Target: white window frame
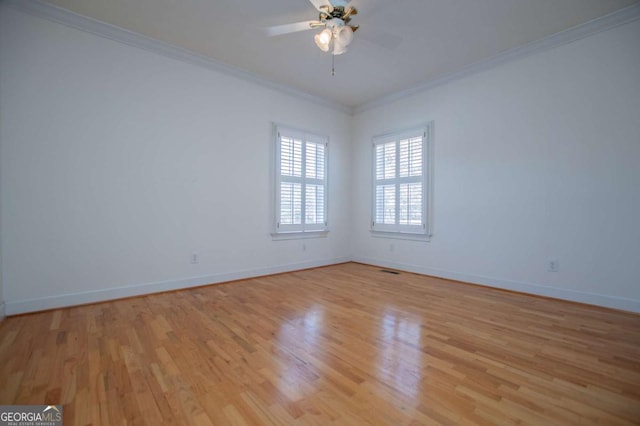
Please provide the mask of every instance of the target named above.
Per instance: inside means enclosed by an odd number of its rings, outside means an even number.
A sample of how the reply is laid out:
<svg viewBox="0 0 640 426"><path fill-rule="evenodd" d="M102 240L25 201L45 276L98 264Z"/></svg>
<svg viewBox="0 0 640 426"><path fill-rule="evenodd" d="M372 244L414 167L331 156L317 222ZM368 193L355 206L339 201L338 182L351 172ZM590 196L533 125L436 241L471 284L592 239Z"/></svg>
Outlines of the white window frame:
<svg viewBox="0 0 640 426"><path fill-rule="evenodd" d="M328 205L329 191L328 179L329 163L329 138L312 132L274 123L273 128L273 165L274 175L273 196L274 204L273 208L274 216L272 235L273 239L292 239L325 237L329 231ZM302 187L301 200L301 224L281 224L281 185L283 181L300 183ZM283 176L281 172L281 143L282 136L302 140L302 168L301 177ZM306 195L307 185L324 185L324 203L323 210L324 222L309 224L305 223L306 215ZM324 179L314 179L306 177L306 146L308 142L324 145Z"/></svg>
<svg viewBox="0 0 640 426"><path fill-rule="evenodd" d="M429 241L432 236L432 178L432 144L433 122L424 125L373 137L372 144L372 161L371 180L372 184L371 201L371 232L373 236L380 237L405 239ZM422 223L418 225L401 225L399 211L400 207L399 198L400 185L404 183L415 182L417 177L399 177L399 142L404 139L417 137L422 135L422 175L418 178L422 185ZM395 224L384 224L376 223L376 189L379 184L395 185ZM395 178L377 180L376 171L376 147L381 144L391 143L395 142L396 152Z"/></svg>

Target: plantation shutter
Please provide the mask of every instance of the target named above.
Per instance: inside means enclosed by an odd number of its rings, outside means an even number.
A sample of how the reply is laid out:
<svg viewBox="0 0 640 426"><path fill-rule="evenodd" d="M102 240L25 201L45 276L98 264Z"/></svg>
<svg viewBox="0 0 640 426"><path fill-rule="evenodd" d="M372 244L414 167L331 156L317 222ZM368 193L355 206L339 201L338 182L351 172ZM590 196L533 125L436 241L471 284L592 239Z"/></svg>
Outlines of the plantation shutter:
<svg viewBox="0 0 640 426"><path fill-rule="evenodd" d="M278 128L276 144L276 233L286 233L323 231L327 230L327 152L328 144L326 138L286 128Z"/></svg>
<svg viewBox="0 0 640 426"><path fill-rule="evenodd" d="M397 149L395 141L386 143L381 143L375 146L375 162L376 178L375 223L381 227L385 227L396 224L396 181Z"/></svg>
<svg viewBox="0 0 640 426"><path fill-rule="evenodd" d="M373 147L374 151L374 182L372 231L424 234L426 230L425 184L426 130L420 129L413 131L382 137L374 139Z"/></svg>

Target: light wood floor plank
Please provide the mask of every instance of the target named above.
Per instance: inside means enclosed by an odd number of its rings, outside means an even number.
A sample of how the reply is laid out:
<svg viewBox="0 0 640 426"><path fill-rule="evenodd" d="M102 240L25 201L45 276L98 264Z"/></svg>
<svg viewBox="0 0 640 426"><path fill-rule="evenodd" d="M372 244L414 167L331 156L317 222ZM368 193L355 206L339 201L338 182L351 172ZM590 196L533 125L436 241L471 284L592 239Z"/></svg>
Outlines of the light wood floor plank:
<svg viewBox="0 0 640 426"><path fill-rule="evenodd" d="M386 424L401 425L460 424L568 424L640 424L640 315L496 290L407 273L392 275L370 266L352 263L224 284L7 318L0 326L0 404L64 404L65 425L171 424L216 425L328 425Z"/></svg>

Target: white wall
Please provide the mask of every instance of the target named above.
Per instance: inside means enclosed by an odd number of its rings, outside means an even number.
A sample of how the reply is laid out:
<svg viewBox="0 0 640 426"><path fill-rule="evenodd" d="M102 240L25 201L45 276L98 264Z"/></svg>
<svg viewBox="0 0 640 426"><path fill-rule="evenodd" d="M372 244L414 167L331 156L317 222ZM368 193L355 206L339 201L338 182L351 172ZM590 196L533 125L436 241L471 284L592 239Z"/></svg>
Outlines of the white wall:
<svg viewBox="0 0 640 426"><path fill-rule="evenodd" d="M3 254L0 250L0 321L1 321L5 318L6 314L6 309L4 300L3 296L3 292L2 269L2 258ZM2 240L1 231L0 233L0 243ZM2 125L1 122L1 118L0 121L0 126ZM0 205L0 212L1 210L1 203ZM0 216L0 223L2 222ZM0 157L1 159L1 154Z"/></svg>
<svg viewBox="0 0 640 426"><path fill-rule="evenodd" d="M242 80L92 35L3 6L0 10L0 56L3 66L0 75L2 218L2 281L9 314L332 263L348 259L350 131L351 119L349 115ZM330 136L329 208L331 232L327 238L274 242L271 238L270 158L272 120ZM191 251L199 252L200 264L190 265Z"/></svg>
<svg viewBox="0 0 640 426"><path fill-rule="evenodd" d="M355 258L360 261L483 284L631 310L640 312L640 93L640 20L566 45L521 59L376 109L360 113L354 118L353 219ZM434 237L430 243L373 238L369 233L370 214L371 138L376 134L429 121L435 122L434 213ZM559 260L559 272L547 272L547 261L553 259Z"/></svg>
<svg viewBox="0 0 640 426"><path fill-rule="evenodd" d="M3 271L2 265L3 263L4 251L2 248L3 235L2 237L2 198L3 187L1 179L2 171L2 146L1 141L2 129L4 126L4 119L2 105L0 104L0 322L6 317L6 308L3 295L3 284L4 284L2 271ZM3 39L0 35L0 64L2 64L4 58L2 54L3 50L2 49ZM1 75L4 72L0 70L0 103L2 96L3 91ZM0 8L0 15L2 12ZM1 3L0 7L2 7Z"/></svg>
<svg viewBox="0 0 640 426"><path fill-rule="evenodd" d="M412 97L352 116L229 76L115 42L26 14L0 4L0 302L4 296L9 314L106 299L337 262L351 258L370 263L640 312L640 105L640 22L635 22L444 85ZM429 121L435 121L434 236L430 243L373 238L370 234L370 142L373 135ZM331 232L328 238L273 242L270 237L270 144L272 120L324 133L331 138L330 204ZM547 261L558 259L560 272L546 272ZM188 263L192 250L200 253L200 264Z"/></svg>

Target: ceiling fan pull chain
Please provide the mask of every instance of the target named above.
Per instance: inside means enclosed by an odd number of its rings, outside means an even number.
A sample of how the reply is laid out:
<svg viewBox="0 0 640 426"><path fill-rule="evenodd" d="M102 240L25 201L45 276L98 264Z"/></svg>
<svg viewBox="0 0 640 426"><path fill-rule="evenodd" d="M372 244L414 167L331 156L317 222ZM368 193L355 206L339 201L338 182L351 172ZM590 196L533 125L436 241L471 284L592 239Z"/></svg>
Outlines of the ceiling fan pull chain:
<svg viewBox="0 0 640 426"><path fill-rule="evenodd" d="M335 55L332 54L331 57L332 55L332 76L335 76Z"/></svg>

